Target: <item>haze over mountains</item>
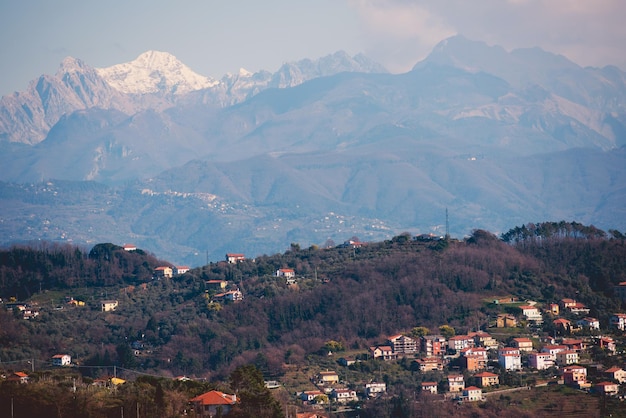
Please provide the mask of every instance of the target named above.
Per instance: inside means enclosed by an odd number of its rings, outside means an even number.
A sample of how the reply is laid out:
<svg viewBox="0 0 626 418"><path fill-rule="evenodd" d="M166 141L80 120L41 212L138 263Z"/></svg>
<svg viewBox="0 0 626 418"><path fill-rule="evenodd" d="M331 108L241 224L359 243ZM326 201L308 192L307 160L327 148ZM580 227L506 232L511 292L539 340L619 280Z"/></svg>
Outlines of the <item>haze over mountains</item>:
<svg viewBox="0 0 626 418"><path fill-rule="evenodd" d="M529 221L574 220L606 229L626 227L626 73L615 67L583 68L561 56L535 48L510 51L458 36L442 41L427 58L405 74L394 75L362 55L351 57L341 51L320 59L286 64L275 73L242 71L214 80L197 74L169 54L150 50L133 62L97 70L76 59L66 58L55 76L44 75L31 83L26 91L2 98L0 103L1 201L3 212L0 227L4 243L40 238L81 242L132 242L164 258L196 265L223 257L228 250L253 255L283 251L291 242L323 244L328 238L341 242L356 234L363 240L381 240L405 231L444 233L446 207L450 214L450 234L462 237L476 227L500 232Z"/></svg>

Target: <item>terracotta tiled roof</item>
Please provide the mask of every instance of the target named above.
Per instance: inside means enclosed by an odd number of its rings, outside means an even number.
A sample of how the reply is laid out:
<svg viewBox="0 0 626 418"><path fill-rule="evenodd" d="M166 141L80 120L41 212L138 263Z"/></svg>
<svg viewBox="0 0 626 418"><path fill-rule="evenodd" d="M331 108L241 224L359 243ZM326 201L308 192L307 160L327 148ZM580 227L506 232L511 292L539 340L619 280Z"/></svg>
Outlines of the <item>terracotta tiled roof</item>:
<svg viewBox="0 0 626 418"><path fill-rule="evenodd" d="M484 371L486 372L482 372L475 375L475 377L481 378L486 377L496 377L499 375L490 372Z"/></svg>
<svg viewBox="0 0 626 418"><path fill-rule="evenodd" d="M203 405L234 405L236 402L236 396L223 393L219 391L211 391L200 395L192 399L191 398L191 402L199 402Z"/></svg>

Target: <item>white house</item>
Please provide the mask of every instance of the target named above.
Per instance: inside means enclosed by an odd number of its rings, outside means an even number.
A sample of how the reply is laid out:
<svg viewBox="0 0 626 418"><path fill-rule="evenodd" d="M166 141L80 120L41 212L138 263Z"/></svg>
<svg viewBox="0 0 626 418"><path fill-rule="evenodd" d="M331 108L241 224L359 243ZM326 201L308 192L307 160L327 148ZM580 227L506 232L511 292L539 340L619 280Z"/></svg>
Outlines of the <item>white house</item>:
<svg viewBox="0 0 626 418"><path fill-rule="evenodd" d="M300 399L304 402L310 403L315 401L315 399L319 396L324 395L324 393L318 390L315 390L311 391L305 391L300 393Z"/></svg>
<svg viewBox="0 0 626 418"><path fill-rule="evenodd" d="M626 314L622 313L615 313L610 319L610 325L622 331L626 330Z"/></svg>
<svg viewBox="0 0 626 418"><path fill-rule="evenodd" d="M176 266L175 269L175 274L177 275L181 275L189 271L191 269L187 266Z"/></svg>
<svg viewBox="0 0 626 418"><path fill-rule="evenodd" d="M479 388L474 386L470 386L470 387L464 389L462 393L461 399L465 401L468 401L472 402L477 401L481 401L485 398L483 398L482 389Z"/></svg>
<svg viewBox="0 0 626 418"><path fill-rule="evenodd" d="M438 386L437 382L422 382L421 385L421 389L422 393L426 393L437 394L438 392Z"/></svg>
<svg viewBox="0 0 626 418"><path fill-rule="evenodd" d="M294 278L295 276L295 271L294 269L286 268L281 268L276 271L276 277Z"/></svg>
<svg viewBox="0 0 626 418"><path fill-rule="evenodd" d="M52 364L55 366L69 366L71 363L71 356L67 354L57 354L52 357Z"/></svg>
<svg viewBox="0 0 626 418"><path fill-rule="evenodd" d="M372 382L370 383L365 384L365 392L366 396L371 397L376 397L386 392L386 383L382 383Z"/></svg>
<svg viewBox="0 0 626 418"><path fill-rule="evenodd" d="M530 367L538 370L542 370L547 369L554 366L556 356L546 352L542 352L538 353L528 353L528 362Z"/></svg>
<svg viewBox="0 0 626 418"><path fill-rule="evenodd" d="M244 254L236 253L227 253L226 256L226 261L230 264L237 264L237 263L245 260L245 258Z"/></svg>
<svg viewBox="0 0 626 418"><path fill-rule="evenodd" d="M600 328L600 323L598 319L590 317L584 317L576 322L576 324L580 327L599 330Z"/></svg>
<svg viewBox="0 0 626 418"><path fill-rule="evenodd" d="M331 393L331 397L339 403L346 403L352 401L357 401L358 399L356 391L348 389L334 389Z"/></svg>
<svg viewBox="0 0 626 418"><path fill-rule="evenodd" d="M522 313L527 319L528 320L533 322L540 323L543 321L543 318L540 311L537 307L530 305L524 305L519 307L522 311Z"/></svg>
<svg viewBox="0 0 626 418"><path fill-rule="evenodd" d="M519 349L508 347L506 348L502 348L498 350L498 362L503 369L510 370L521 370L522 367L521 362L521 357Z"/></svg>

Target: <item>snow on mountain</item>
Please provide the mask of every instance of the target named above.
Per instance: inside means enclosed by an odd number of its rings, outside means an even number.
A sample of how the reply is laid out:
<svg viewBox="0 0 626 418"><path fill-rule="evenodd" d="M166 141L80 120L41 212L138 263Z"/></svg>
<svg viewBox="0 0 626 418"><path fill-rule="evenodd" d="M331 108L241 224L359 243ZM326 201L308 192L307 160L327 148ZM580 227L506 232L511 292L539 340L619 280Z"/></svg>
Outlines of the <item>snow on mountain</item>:
<svg viewBox="0 0 626 418"><path fill-rule="evenodd" d="M196 73L169 53L157 51L147 51L133 61L104 68L97 69L98 74L102 77L114 88L124 93L133 94L146 94L164 92L180 95L214 86L219 82Z"/></svg>

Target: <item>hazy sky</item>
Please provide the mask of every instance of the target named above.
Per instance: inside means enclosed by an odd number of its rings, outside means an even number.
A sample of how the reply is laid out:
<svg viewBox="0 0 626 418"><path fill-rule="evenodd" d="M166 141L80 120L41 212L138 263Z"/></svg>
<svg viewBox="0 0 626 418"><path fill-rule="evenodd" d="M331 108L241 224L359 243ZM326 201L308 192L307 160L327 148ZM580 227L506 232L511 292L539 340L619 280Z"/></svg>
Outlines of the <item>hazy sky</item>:
<svg viewBox="0 0 626 418"><path fill-rule="evenodd" d="M457 33L508 49L539 46L546 50L564 55L580 65L602 66L613 63L626 71L626 1L622 0L182 0L175 1L154 0L0 0L0 95L24 90L30 81L43 74L54 74L65 56L74 56L94 67L104 67L130 61L149 49L170 52L198 73L217 78L242 67L250 71L266 70L275 71L284 63L305 58L315 59L342 49L352 55L361 52L397 73L406 71L426 56L437 42Z"/></svg>

